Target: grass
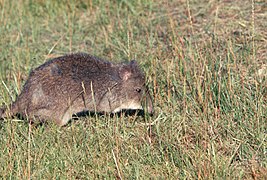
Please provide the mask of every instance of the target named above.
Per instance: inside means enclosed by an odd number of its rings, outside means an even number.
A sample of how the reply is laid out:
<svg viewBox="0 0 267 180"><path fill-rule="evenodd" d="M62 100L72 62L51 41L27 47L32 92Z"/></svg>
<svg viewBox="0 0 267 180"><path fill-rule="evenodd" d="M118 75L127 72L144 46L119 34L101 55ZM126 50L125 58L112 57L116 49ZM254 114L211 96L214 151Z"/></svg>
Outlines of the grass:
<svg viewBox="0 0 267 180"><path fill-rule="evenodd" d="M147 75L147 80L154 99L156 114L152 117L85 117L71 123L65 127L58 127L52 124L35 128L22 121L8 120L0 122L0 178L5 179L88 179L98 178L145 179L152 178L171 179L266 179L267 169L267 114L266 47L267 35L266 2L262 0L253 1L188 1L148 1L144 0L134 1L123 0L103 1L70 1L62 1L0 0L0 81L0 104L8 104L15 100L28 76L31 69L38 66L53 57L71 52L83 51L113 61L136 59Z"/></svg>

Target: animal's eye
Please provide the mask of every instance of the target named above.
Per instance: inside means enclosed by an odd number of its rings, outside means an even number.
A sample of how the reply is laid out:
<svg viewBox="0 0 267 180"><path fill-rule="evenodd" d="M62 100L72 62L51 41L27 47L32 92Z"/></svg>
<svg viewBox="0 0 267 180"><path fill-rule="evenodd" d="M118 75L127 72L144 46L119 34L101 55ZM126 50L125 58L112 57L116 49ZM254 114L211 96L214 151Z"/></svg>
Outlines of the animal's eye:
<svg viewBox="0 0 267 180"><path fill-rule="evenodd" d="M136 92L140 93L141 91L141 89L139 88L134 89L136 90Z"/></svg>

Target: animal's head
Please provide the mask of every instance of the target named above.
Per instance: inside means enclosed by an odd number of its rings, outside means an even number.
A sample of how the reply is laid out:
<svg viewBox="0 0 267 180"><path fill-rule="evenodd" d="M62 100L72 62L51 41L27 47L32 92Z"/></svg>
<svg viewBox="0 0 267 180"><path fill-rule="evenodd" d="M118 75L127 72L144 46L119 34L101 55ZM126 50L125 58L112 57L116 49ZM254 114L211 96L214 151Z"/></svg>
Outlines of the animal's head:
<svg viewBox="0 0 267 180"><path fill-rule="evenodd" d="M150 114L152 115L153 113L153 105L151 97L146 85L145 75L143 73L139 68L137 63L134 59L128 64L123 64L119 66L118 70L118 74L120 78L120 82L114 89L112 93L115 97L116 101L114 110L113 108L112 110L113 112L117 112L124 109L142 109L146 111Z"/></svg>

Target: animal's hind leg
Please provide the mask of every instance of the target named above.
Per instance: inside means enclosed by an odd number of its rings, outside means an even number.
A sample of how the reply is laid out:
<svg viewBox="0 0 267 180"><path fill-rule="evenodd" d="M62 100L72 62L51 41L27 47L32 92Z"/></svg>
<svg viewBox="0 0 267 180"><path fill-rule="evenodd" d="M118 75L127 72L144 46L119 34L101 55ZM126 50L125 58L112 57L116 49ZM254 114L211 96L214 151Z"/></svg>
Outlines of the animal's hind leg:
<svg viewBox="0 0 267 180"><path fill-rule="evenodd" d="M42 123L45 122L51 121L57 123L55 124L62 126L66 124L62 124L62 122L61 118L64 114L63 112L47 109L43 108L45 109L39 109L35 111L31 116L30 114L30 118L34 118L34 121L38 121Z"/></svg>
<svg viewBox="0 0 267 180"><path fill-rule="evenodd" d="M72 117L72 115L74 111L69 107L64 111L60 111L45 109L39 109L36 113L35 111L34 116L37 116L42 122L45 121L52 121L56 123L57 125L62 126L66 125Z"/></svg>

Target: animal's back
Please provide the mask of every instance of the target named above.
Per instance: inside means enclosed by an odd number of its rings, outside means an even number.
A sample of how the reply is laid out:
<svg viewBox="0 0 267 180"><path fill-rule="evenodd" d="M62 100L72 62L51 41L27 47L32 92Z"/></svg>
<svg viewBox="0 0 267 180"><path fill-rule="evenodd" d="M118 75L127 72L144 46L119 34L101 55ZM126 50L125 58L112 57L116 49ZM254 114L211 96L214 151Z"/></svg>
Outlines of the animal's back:
<svg viewBox="0 0 267 180"><path fill-rule="evenodd" d="M116 66L111 63L99 58L90 55L85 53L80 53L76 54L72 54L64 56L59 57L48 61L42 65L38 67L31 72L30 77L35 74L45 75L46 76L50 75L51 78L56 78L60 76L64 76L66 78L70 78L68 77L74 78L74 79L78 77L83 80L92 76L87 76L89 75L97 73L102 73L115 75L116 74L111 74L115 71L111 71L111 68Z"/></svg>

